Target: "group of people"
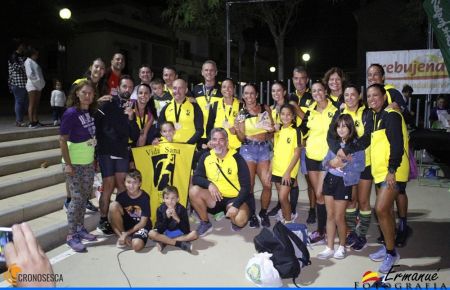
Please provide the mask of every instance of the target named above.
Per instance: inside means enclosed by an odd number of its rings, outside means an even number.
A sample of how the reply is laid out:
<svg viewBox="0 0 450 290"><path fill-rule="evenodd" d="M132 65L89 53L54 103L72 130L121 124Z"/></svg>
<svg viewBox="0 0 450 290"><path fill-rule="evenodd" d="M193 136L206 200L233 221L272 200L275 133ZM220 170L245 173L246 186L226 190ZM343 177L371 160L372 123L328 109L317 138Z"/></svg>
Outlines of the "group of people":
<svg viewBox="0 0 450 290"><path fill-rule="evenodd" d="M16 127L27 127L34 128L39 127L42 125L39 121L38 116L38 109L40 101L42 89L45 87L45 80L41 68L37 62L39 56L39 52L35 47L28 46L23 42L18 39L16 49L8 60L8 74L9 72L8 84L10 91L14 96L15 100ZM24 117L27 112L28 115L29 124L24 122Z"/></svg>
<svg viewBox="0 0 450 290"><path fill-rule="evenodd" d="M201 71L204 81L189 91L186 81L179 78L175 67L165 66L161 78L155 78L149 65L141 65L136 84L131 76L122 73L126 61L123 54L115 52L108 67L100 57L93 60L86 74L74 81L67 99L67 108L61 118L60 143L68 195L66 202L69 230L66 243L77 252L87 250L82 240L96 241L96 236L88 232L83 224L84 213L89 203L97 163L101 173L103 190L99 201L100 219L97 229L105 235L117 234L119 247L131 246L137 252L144 247L148 238L157 241L161 250L169 244L191 252L192 241L214 230L208 214L230 218L232 231L239 231L247 225L251 228L270 227L272 216L287 224L298 218L299 172L305 174L310 205L306 223L317 223L317 228L309 237L311 243L327 245L317 258L345 258L348 247L360 252L367 244L366 236L371 220L370 192L374 182L377 194L375 210L380 229L381 248L369 257L375 261L383 261L379 271L385 274L400 257L395 247L404 245L408 234L406 183L408 179L408 135L405 123L407 110L403 95L393 87L384 83L384 68L378 64L372 64L367 71L369 86L364 94L359 87L348 81L342 69L333 67L324 74L324 78L308 87L309 77L304 67L295 67L291 76L296 91L289 95L283 81L275 81L271 88L273 105L259 103L257 86L249 83L243 86L242 101L235 96L236 85L232 78L217 82L217 66L213 60L204 61ZM189 209L180 204L176 183L163 191L163 202L157 211L155 228L151 224L149 195L139 188L147 173L136 170L130 148L172 141L196 145L188 203ZM22 125L24 98L21 83L11 79L10 84L16 98L17 125ZM42 85L27 79L26 89L34 105ZM262 189L258 213L255 199L255 176L261 181ZM189 214L196 214L201 222L195 231L190 231ZM278 203L270 210L273 183L278 193ZM397 228L392 209L395 201L400 222ZM21 50L17 49L15 63L22 61ZM39 122L31 109L30 122ZM336 232L339 239L338 248L334 247ZM117 192L115 201L111 203L111 194ZM60 82L55 87L60 90Z"/></svg>

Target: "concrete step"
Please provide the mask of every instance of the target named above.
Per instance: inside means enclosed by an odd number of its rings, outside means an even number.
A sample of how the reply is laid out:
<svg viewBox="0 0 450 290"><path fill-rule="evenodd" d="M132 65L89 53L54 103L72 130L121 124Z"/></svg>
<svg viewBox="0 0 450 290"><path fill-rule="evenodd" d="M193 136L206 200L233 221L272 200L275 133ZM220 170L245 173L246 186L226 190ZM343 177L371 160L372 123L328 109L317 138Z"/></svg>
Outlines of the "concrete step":
<svg viewBox="0 0 450 290"><path fill-rule="evenodd" d="M66 195L66 190L65 183L61 183L56 185L44 188L26 193L4 199L0 204L0 225L8 227L16 223L18 223L31 220L62 209Z"/></svg>
<svg viewBox="0 0 450 290"><path fill-rule="evenodd" d="M59 127L43 127L39 128L34 128L36 129L28 128L15 128L11 130L7 130L2 132L0 132L0 142L3 142L24 139L42 137L55 135L59 135Z"/></svg>
<svg viewBox="0 0 450 290"><path fill-rule="evenodd" d="M0 200L13 196L32 191L54 185L64 182L65 178L61 165L57 164L58 165L53 165L46 168L40 168L3 176L0 177Z"/></svg>
<svg viewBox="0 0 450 290"><path fill-rule="evenodd" d="M31 138L20 140L8 141L0 143L0 157L8 156L26 153L58 148L59 146L59 136L52 135L54 136L50 136Z"/></svg>
<svg viewBox="0 0 450 290"><path fill-rule="evenodd" d="M67 215L64 209L60 210L27 222L30 226L44 251L48 251L61 245L65 243L68 231L67 222ZM98 223L100 214L97 211L96 213L88 212L85 216L85 226L88 231L93 231L96 227Z"/></svg>
<svg viewBox="0 0 450 290"><path fill-rule="evenodd" d="M56 149L51 149L42 151L34 152L2 157L0 157L0 176L11 174L42 167L44 161L48 167L55 164L61 163L61 152L59 148L54 148Z"/></svg>

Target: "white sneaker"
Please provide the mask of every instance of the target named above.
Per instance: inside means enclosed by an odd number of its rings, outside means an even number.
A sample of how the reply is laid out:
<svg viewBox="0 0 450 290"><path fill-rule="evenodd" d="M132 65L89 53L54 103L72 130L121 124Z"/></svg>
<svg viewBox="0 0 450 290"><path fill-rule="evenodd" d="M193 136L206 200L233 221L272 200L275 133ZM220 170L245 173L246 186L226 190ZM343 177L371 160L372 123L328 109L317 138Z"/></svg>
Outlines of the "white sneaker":
<svg viewBox="0 0 450 290"><path fill-rule="evenodd" d="M318 260L319 259L326 260L332 257L333 257L334 253L335 253L334 249L332 249L327 246L324 250L317 255Z"/></svg>
<svg viewBox="0 0 450 290"><path fill-rule="evenodd" d="M344 259L346 255L345 247L343 246L339 246L337 250L335 252L333 257L337 259Z"/></svg>

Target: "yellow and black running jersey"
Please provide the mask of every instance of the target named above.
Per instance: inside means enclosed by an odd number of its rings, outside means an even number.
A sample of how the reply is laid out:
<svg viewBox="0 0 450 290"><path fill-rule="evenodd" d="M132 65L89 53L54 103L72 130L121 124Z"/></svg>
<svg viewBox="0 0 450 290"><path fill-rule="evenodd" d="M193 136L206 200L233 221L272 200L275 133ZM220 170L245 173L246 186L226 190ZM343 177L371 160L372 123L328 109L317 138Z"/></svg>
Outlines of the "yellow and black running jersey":
<svg viewBox="0 0 450 290"><path fill-rule="evenodd" d="M207 189L211 182L217 187L223 197L232 198L236 198L232 205L238 208L245 202L250 192L250 174L246 162L236 150L230 149L222 160L216 155L214 150L211 150L203 154L199 161L193 176L193 184Z"/></svg>
<svg viewBox="0 0 450 290"><path fill-rule="evenodd" d="M295 102L305 113L307 109L308 108L312 107L315 103L314 99L313 99L309 89L308 87L305 92L302 93L304 94L299 93L297 90L294 92L290 94L290 100L288 101L292 101Z"/></svg>
<svg viewBox="0 0 450 290"><path fill-rule="evenodd" d="M409 161L408 157L409 139L406 125L402 116L400 113L392 109L385 109L374 115L374 129L371 138L371 168L375 183L379 183L385 181L389 167L396 171L396 181L403 182L407 182L409 175Z"/></svg>
<svg viewBox="0 0 450 290"><path fill-rule="evenodd" d="M203 116L198 104L192 103L185 98L182 104L178 104L173 100L165 106L162 110L160 114L159 123L161 124L166 121L170 121L174 123L176 131L172 142L176 142L192 144L196 144L199 140L203 134Z"/></svg>
<svg viewBox="0 0 450 290"><path fill-rule="evenodd" d="M331 101L327 101L327 107L321 112L316 110L317 105L312 108L308 109L302 124L301 127L304 138L307 137L306 142L306 156L310 159L318 161L322 161L326 155L329 149L327 142L327 136L330 124L334 116L337 109L332 103Z"/></svg>
<svg viewBox="0 0 450 290"><path fill-rule="evenodd" d="M211 109L213 104L218 101L222 98L221 89L221 84L220 82L211 87L207 87L202 83L195 85L193 90L193 94L197 103L202 111L203 115L204 124L203 124L205 132L201 138L206 138L207 136L206 128L209 115Z"/></svg>
<svg viewBox="0 0 450 290"><path fill-rule="evenodd" d="M274 146L274 155L272 161L272 174L278 176L282 177L285 173L293 157L294 152L297 148L301 147L302 139L302 134L299 128L293 127L295 126L291 126L287 128L282 128L278 131L278 135L275 141ZM291 178L296 178L297 176L300 162L299 160L291 172Z"/></svg>
<svg viewBox="0 0 450 290"><path fill-rule="evenodd" d="M215 102L210 112L206 131L208 136L213 128L224 128L228 134L229 146L232 149L236 149L240 147L241 143L236 134L232 134L229 129L234 126L234 122L240 111L243 105L234 97L231 105L225 104L225 99L223 98L217 102Z"/></svg>

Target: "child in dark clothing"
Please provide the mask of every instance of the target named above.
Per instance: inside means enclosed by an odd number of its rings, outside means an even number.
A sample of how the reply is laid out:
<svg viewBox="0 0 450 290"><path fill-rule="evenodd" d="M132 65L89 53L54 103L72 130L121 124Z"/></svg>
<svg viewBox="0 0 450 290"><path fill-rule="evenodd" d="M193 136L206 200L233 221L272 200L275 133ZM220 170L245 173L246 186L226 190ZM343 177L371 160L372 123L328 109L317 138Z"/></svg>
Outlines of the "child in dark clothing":
<svg viewBox="0 0 450 290"><path fill-rule="evenodd" d="M146 192L140 189L142 178L141 173L135 169L131 169L126 176L125 183L126 191L118 194L115 201L110 204L109 211L109 219L113 230L118 236L117 247L122 248L130 245L136 252L143 249L148 239L148 233L152 227L150 217L150 197Z"/></svg>
<svg viewBox="0 0 450 290"><path fill-rule="evenodd" d="M179 203L179 196L177 188L173 186L168 186L163 191L163 199L164 201L157 210L157 218L155 227L149 234L150 239L156 241L161 252L167 244L178 247L191 253L192 247L191 241L196 240L198 236L196 231L190 231L190 228L188 216L186 208Z"/></svg>

